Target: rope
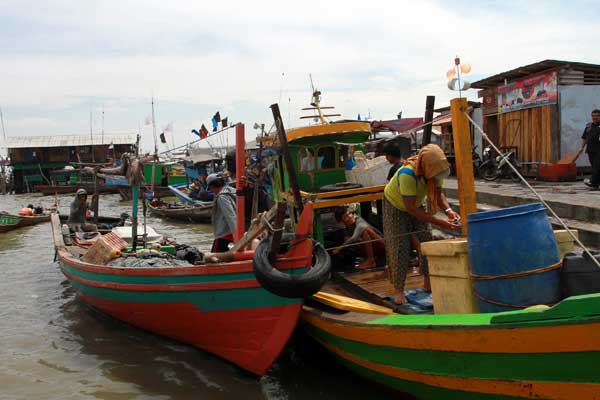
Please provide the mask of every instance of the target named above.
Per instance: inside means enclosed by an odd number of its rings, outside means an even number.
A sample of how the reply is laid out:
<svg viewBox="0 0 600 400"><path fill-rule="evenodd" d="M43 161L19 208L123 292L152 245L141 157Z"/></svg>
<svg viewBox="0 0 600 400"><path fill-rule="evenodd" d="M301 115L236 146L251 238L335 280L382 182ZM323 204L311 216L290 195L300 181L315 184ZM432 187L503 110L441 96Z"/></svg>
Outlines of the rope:
<svg viewBox="0 0 600 400"><path fill-rule="evenodd" d="M386 239L382 237L381 238L364 241L350 243L350 244L336 246L324 249L327 251L333 250L334 249L350 247L356 246L360 245L374 242L383 241ZM426 232L426 230L418 230L420 231L415 231L392 236L392 238L397 238L423 232Z"/></svg>
<svg viewBox="0 0 600 400"><path fill-rule="evenodd" d="M538 274L540 274L561 268L562 264L562 260L556 263L549 266L530 270L504 274L496 275L483 275L471 274L472 279L475 280L486 281L500 279L509 279L523 277Z"/></svg>
<svg viewBox="0 0 600 400"><path fill-rule="evenodd" d="M566 224L555 212L542 197L526 180L512 163L504 155L496 146L478 124L476 124L470 116L463 109L463 113L475 128L481 133L483 138L487 141L509 166L520 179L534 194L544 205L559 222L574 240L590 258L597 267L600 268L600 261L597 260L590 251L569 228Z"/></svg>
<svg viewBox="0 0 600 400"><path fill-rule="evenodd" d="M476 291L474 291L476 296L481 300L488 303L499 306L507 307L517 309L524 309L529 307L532 305L518 305L500 302L500 301L493 300L481 295ZM552 306L556 304L557 303L551 303L546 305L551 306Z"/></svg>

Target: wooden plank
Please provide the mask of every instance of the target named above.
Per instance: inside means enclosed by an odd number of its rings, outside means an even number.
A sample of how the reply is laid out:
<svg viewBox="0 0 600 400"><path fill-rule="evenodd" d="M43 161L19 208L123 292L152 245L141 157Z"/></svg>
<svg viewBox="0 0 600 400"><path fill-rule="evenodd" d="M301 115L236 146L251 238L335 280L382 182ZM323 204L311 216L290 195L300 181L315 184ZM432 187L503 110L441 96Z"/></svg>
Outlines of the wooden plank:
<svg viewBox="0 0 600 400"><path fill-rule="evenodd" d="M346 196L358 194L363 193L380 192L384 191L386 185L379 185L375 186L365 187L359 188L342 190L333 192L321 192L317 194L317 199Z"/></svg>
<svg viewBox="0 0 600 400"><path fill-rule="evenodd" d="M383 192L378 193L362 195L347 197L339 198L328 200L317 200L314 205L314 209L319 209L332 207L344 205L352 203L359 203L363 202L372 201L382 200L383 196Z"/></svg>
<svg viewBox="0 0 600 400"><path fill-rule="evenodd" d="M467 235L468 214L477 212L475 187L472 157L472 147L469 122L464 113L467 109L467 100L463 98L459 98L451 100L451 107L453 135L456 163L456 174L458 182L458 189L462 223L462 232L463 236Z"/></svg>

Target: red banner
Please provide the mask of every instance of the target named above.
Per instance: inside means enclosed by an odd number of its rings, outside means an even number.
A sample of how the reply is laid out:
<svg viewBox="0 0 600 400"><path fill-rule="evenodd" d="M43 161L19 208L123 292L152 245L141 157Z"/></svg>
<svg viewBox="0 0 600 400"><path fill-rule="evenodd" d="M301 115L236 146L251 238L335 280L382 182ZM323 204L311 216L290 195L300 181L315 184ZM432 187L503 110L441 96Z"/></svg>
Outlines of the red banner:
<svg viewBox="0 0 600 400"><path fill-rule="evenodd" d="M547 104L553 104L557 102L558 95L557 86L557 70L552 70L535 74L498 87L498 112L503 113L525 108L534 107Z"/></svg>

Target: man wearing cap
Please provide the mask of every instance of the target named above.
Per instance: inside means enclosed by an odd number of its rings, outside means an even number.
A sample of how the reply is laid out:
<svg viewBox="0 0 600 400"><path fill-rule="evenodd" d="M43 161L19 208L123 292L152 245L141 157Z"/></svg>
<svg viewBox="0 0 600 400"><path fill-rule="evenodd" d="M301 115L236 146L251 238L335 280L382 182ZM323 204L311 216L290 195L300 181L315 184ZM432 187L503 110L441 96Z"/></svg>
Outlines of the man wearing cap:
<svg viewBox="0 0 600 400"><path fill-rule="evenodd" d="M88 208L86 200L87 200L87 193L85 189L81 188L77 190L75 199L73 201L70 206L70 210L69 217L67 223L73 231L77 231L81 230L86 231L91 231L95 230L93 225L86 223L86 212Z"/></svg>
<svg viewBox="0 0 600 400"><path fill-rule="evenodd" d="M224 178L217 174L210 174L206 179L208 190L214 194L212 220L214 240L211 252L215 253L228 251L228 245L233 242L233 235L236 225L236 202L235 198L236 192L234 188L225 185Z"/></svg>

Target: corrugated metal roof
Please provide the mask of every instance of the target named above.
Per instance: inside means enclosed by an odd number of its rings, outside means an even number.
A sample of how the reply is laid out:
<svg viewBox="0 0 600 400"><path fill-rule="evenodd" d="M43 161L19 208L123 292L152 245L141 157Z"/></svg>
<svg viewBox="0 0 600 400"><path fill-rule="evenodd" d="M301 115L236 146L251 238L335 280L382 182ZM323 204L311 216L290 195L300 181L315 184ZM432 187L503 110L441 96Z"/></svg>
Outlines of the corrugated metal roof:
<svg viewBox="0 0 600 400"><path fill-rule="evenodd" d="M470 87L480 89L485 89L503 84L504 80L510 81L552 68L563 67L572 68L576 70L595 72L600 72L600 65L587 63L548 59L535 63L523 66L494 75L472 83Z"/></svg>
<svg viewBox="0 0 600 400"><path fill-rule="evenodd" d="M137 140L137 134L133 133L105 133L104 135L98 134L94 134L92 138L88 135L63 135L41 136L8 137L4 143L3 147L8 149L21 148L37 148L56 147L79 146L102 145L107 145L112 144L116 145L125 144L135 144Z"/></svg>

